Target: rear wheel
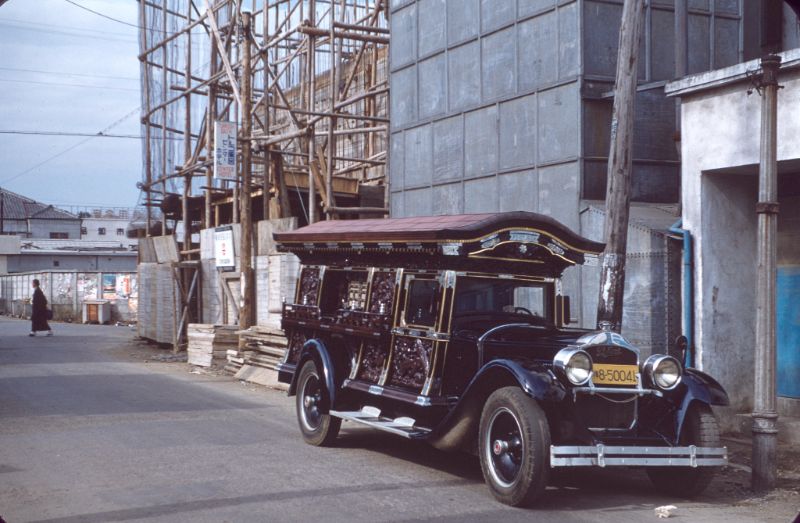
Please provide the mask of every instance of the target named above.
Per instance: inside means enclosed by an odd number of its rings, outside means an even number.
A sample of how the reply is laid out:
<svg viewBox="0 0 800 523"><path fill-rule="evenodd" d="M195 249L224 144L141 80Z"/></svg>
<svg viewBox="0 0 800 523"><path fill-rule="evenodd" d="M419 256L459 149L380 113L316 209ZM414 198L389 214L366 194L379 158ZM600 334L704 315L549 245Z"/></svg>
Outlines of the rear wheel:
<svg viewBox="0 0 800 523"><path fill-rule="evenodd" d="M546 416L537 403L517 387L506 387L496 391L488 398L482 413L479 432L479 455L484 479L491 492L500 501L511 506L524 506L532 504L544 491L548 483L549 467L547 460L550 444L550 434Z"/></svg>
<svg viewBox="0 0 800 523"><path fill-rule="evenodd" d="M329 396L324 382L321 378L316 365L313 361L308 361L301 368L297 383L296 408L298 421L304 440L311 445L320 446L331 446L338 435L341 424L341 419L323 413L323 406Z"/></svg>
<svg viewBox="0 0 800 523"><path fill-rule="evenodd" d="M717 467L651 467L646 470L652 482L658 490L671 495L683 497L692 497L700 494L706 489L717 471ZM720 447L720 443L718 423L711 409L708 405L695 402L689 408L686 415L679 442L683 446L694 445L698 447Z"/></svg>

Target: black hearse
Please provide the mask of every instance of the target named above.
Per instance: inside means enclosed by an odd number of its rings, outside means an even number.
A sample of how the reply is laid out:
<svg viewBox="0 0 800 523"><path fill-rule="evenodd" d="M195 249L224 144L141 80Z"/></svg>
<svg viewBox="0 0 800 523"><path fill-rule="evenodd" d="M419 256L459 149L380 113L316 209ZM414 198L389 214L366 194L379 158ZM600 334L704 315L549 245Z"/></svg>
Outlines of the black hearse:
<svg viewBox="0 0 800 523"><path fill-rule="evenodd" d="M296 254L302 262L295 298L284 304L282 322L289 341L286 356L279 368L279 380L290 385L289 395L296 395L297 416L303 439L313 445L333 445L344 419L450 450L462 449L478 454L487 486L499 501L512 505L532 504L545 489L551 468L585 466L644 466L656 487L673 494L693 495L706 488L716 467L726 463L726 449L720 446L717 423L710 406L728 404L727 394L715 380L696 369L684 368L676 357L658 354L641 361L639 351L620 335L607 328L595 332L570 328L569 298L563 295L560 278L565 269L576 264L596 263L604 245L580 237L552 218L533 213L515 212L412 218L326 221L274 236L281 250Z"/></svg>

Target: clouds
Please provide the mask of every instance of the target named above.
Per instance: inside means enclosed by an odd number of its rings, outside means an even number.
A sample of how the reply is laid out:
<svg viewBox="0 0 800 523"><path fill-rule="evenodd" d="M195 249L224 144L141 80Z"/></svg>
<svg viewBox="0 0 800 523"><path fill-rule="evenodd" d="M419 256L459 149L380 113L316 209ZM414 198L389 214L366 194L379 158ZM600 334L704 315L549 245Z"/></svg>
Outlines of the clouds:
<svg viewBox="0 0 800 523"><path fill-rule="evenodd" d="M62 0L10 0L0 8L0 128L96 133L140 106L137 30L90 13ZM95 138L17 179L9 182L4 181L86 138L75 137L1 135L0 140L0 186L46 202L129 206L135 204L139 193L134 184L141 179L141 142L130 139ZM136 0L76 0L87 7L121 20L137 24L138 6ZM137 113L113 129L114 133L141 134Z"/></svg>

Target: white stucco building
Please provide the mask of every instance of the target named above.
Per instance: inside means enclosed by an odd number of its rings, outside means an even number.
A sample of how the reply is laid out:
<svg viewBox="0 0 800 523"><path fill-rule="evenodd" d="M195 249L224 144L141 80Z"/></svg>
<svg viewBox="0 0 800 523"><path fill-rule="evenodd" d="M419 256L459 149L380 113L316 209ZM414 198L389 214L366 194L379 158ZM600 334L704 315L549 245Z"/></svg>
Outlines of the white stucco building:
<svg viewBox="0 0 800 523"><path fill-rule="evenodd" d="M697 366L719 379L731 396L733 413L749 413L753 406L753 377L756 307L756 242L761 99L749 76L760 70L760 61L754 60L726 68L684 78L666 85L667 94L681 98L682 208L683 227L691 232L694 241L693 272L693 310ZM800 415L800 48L781 52L782 64L779 76L778 109L778 197L780 208L778 219L777 335L779 415L785 418Z"/></svg>

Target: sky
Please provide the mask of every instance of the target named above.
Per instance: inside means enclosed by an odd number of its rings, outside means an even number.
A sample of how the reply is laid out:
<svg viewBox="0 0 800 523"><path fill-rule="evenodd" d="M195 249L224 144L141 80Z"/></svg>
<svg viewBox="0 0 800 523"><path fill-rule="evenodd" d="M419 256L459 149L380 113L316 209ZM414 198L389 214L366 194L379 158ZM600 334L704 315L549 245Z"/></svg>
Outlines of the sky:
<svg viewBox="0 0 800 523"><path fill-rule="evenodd" d="M141 141L137 139L6 134L1 131L63 132L95 134L104 130L108 133L140 136L139 114L140 96L137 28L95 15L64 0L9 0L0 7L0 186L43 202L73 206L134 206L140 196L135 184L142 179ZM133 25L138 23L138 4L136 0L72 0L78 4Z"/></svg>

